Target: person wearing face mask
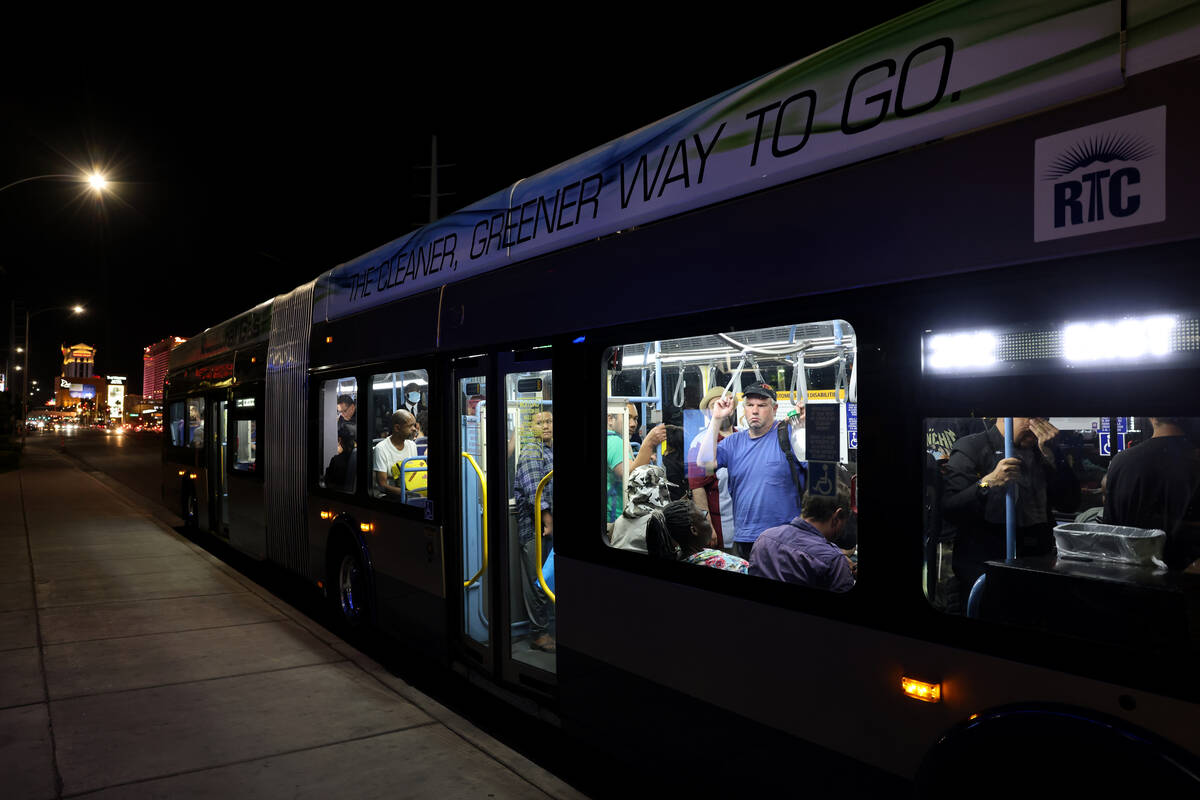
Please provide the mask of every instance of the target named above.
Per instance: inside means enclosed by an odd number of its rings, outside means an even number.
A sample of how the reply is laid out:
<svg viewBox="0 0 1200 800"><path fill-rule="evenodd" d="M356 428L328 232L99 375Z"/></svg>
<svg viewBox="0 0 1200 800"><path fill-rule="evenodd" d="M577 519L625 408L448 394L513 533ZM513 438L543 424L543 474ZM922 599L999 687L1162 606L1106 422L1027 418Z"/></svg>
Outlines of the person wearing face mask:
<svg viewBox="0 0 1200 800"><path fill-rule="evenodd" d="M406 410L416 418L420 412L427 410L427 406L424 401L418 385L414 383L409 383L405 388L405 393L403 401L399 408Z"/></svg>
<svg viewBox="0 0 1200 800"><path fill-rule="evenodd" d="M963 593L968 593L984 570L984 561L1005 559L1006 550L1006 525L1005 494L1010 483L1016 483L1017 556L1046 555L1054 550L1054 508L1074 512L1079 505L1080 487L1074 473L1054 445L1059 432L1046 418L1015 418L1012 433L1015 456L1005 459L1003 419L998 419L986 431L959 438L951 449L944 478L942 507L945 518L957 527L952 564Z"/></svg>

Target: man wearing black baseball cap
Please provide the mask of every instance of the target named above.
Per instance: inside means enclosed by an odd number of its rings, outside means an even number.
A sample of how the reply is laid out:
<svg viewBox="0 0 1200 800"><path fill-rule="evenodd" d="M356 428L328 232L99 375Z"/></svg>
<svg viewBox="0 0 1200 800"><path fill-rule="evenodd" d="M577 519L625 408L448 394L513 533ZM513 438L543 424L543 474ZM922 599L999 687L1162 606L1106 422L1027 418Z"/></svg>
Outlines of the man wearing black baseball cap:
<svg viewBox="0 0 1200 800"><path fill-rule="evenodd" d="M787 523L801 513L800 500L806 479L806 465L801 463L800 492L793 482L791 468L775 434L777 402L775 390L765 383L758 382L745 386L743 406L748 428L716 442L716 430L722 426L722 420L735 412L734 396L726 395L710 403L713 422L700 446L697 461L709 472L724 467L728 469L730 492L733 500L736 531L734 541L738 554L748 559L754 542L762 531Z"/></svg>

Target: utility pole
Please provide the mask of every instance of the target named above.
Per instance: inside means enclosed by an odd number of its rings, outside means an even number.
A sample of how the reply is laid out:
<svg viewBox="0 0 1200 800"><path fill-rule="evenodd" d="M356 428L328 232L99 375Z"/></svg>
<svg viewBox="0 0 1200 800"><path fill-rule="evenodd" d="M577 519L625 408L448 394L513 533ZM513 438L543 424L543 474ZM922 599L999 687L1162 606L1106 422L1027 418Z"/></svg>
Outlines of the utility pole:
<svg viewBox="0 0 1200 800"><path fill-rule="evenodd" d="M416 169L430 169L430 189L428 194L418 194L417 197L429 197L429 223L436 222L439 217L438 204L438 197L453 196L453 192L438 193L438 173L439 167L455 167L454 163L439 164L437 153L437 135L432 135L431 140L431 159L429 165L419 165ZM422 222L416 224L426 224Z"/></svg>

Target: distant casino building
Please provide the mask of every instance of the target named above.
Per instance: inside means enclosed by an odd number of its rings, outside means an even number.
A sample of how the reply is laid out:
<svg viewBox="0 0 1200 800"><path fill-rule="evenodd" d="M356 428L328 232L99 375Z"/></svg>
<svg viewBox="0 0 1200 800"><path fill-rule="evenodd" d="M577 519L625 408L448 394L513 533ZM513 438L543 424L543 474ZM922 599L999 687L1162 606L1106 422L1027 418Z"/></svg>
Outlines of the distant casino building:
<svg viewBox="0 0 1200 800"><path fill-rule="evenodd" d="M61 372L57 379L54 404L60 412L66 412L71 416L90 421L103 417L107 394L107 379L94 374L96 347L81 343L70 346L62 345L63 364Z"/></svg>
<svg viewBox="0 0 1200 800"><path fill-rule="evenodd" d="M63 364L62 377L67 378L92 378L94 371L94 364L96 348L86 344L81 343L69 346L62 345Z"/></svg>
<svg viewBox="0 0 1200 800"><path fill-rule="evenodd" d="M143 388L142 395L145 402L161 402L163 398L163 390L168 368L168 358L170 350L187 340L184 338L176 336L166 338L144 348L143 363L144 367Z"/></svg>

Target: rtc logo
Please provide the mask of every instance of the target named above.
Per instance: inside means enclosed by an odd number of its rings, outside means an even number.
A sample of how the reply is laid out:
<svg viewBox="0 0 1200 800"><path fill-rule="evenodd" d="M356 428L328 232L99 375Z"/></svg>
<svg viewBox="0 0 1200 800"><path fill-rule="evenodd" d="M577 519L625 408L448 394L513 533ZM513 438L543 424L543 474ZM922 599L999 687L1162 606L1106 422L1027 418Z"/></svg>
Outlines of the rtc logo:
<svg viewBox="0 0 1200 800"><path fill-rule="evenodd" d="M1044 241L1163 221L1166 217L1165 188L1165 130L1166 106L1156 108L1037 140L1035 146L1035 241Z"/></svg>

